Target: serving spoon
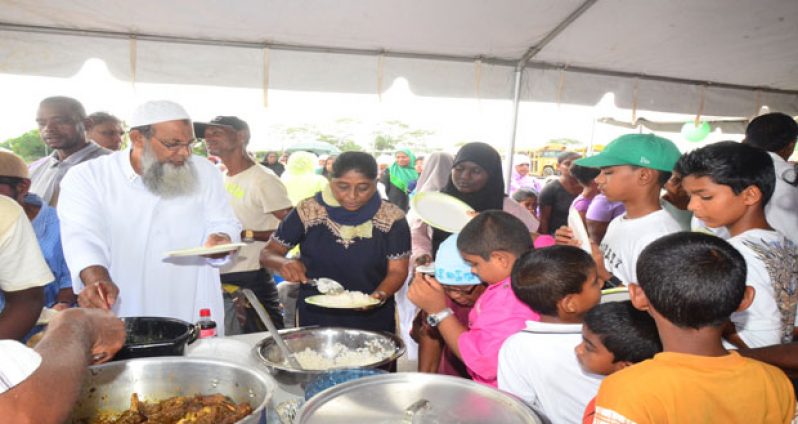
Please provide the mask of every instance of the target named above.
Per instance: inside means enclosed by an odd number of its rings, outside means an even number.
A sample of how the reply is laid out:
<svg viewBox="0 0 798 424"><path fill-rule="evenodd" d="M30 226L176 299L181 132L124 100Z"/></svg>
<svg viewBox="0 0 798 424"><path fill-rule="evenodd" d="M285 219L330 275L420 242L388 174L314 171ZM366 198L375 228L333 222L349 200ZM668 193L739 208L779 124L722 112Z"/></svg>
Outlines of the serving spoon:
<svg viewBox="0 0 798 424"><path fill-rule="evenodd" d="M334 295L342 293L345 289L340 283L334 280L329 278L321 277L322 278L312 279L308 280L307 283L317 288L320 293L328 295Z"/></svg>
<svg viewBox="0 0 798 424"><path fill-rule="evenodd" d="M303 368L281 336L268 314L252 290L246 288L241 290L245 296L253 307L262 321L266 326L275 341L283 356L283 357L287 359L292 368L299 370L303 370Z"/></svg>

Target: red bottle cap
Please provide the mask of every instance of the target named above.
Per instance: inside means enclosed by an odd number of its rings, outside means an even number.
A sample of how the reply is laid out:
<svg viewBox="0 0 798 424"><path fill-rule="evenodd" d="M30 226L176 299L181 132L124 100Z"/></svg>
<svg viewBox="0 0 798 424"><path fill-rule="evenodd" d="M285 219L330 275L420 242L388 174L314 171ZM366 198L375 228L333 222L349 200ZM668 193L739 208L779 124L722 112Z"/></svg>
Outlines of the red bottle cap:
<svg viewBox="0 0 798 424"><path fill-rule="evenodd" d="M210 309L206 308L200 310L200 317L209 317L211 316Z"/></svg>

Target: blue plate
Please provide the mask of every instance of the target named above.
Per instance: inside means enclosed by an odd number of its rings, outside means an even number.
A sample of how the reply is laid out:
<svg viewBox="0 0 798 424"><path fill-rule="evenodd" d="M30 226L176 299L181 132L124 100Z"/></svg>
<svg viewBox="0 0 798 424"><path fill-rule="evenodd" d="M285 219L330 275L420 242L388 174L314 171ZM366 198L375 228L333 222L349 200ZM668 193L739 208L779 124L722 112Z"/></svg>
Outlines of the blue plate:
<svg viewBox="0 0 798 424"><path fill-rule="evenodd" d="M318 393L326 389L345 382L363 377L387 373L387 371L374 368L364 368L360 369L336 369L321 375L308 383L305 387L305 400L309 399Z"/></svg>

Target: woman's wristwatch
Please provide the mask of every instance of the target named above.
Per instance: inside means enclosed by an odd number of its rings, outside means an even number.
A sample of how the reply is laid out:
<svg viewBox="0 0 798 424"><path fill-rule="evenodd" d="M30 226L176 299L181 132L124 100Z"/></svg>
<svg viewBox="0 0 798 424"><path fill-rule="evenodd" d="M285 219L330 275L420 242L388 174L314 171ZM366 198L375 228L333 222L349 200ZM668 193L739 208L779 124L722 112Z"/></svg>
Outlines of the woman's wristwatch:
<svg viewBox="0 0 798 424"><path fill-rule="evenodd" d="M426 319L428 325L432 327L436 327L445 319L454 313L452 309L448 307L437 313L433 314L429 314Z"/></svg>
<svg viewBox="0 0 798 424"><path fill-rule="evenodd" d="M242 241L247 242L254 242L254 231L252 230L244 230L243 233Z"/></svg>

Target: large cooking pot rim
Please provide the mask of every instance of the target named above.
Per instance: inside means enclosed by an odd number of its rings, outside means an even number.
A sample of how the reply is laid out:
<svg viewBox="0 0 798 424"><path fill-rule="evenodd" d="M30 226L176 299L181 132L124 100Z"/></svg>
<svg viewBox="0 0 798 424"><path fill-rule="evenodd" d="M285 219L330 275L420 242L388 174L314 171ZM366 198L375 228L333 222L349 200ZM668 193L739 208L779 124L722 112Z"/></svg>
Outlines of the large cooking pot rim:
<svg viewBox="0 0 798 424"><path fill-rule="evenodd" d="M121 319L126 323L126 332L128 323L143 322L152 322L164 324L166 323L186 328L183 332L176 336L155 342L135 343L125 343L125 348L133 348L140 349L172 346L176 343L186 343L191 344L197 339L198 333L196 325L179 319L168 317L146 316L137 316L135 317L125 317Z"/></svg>

